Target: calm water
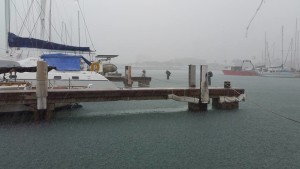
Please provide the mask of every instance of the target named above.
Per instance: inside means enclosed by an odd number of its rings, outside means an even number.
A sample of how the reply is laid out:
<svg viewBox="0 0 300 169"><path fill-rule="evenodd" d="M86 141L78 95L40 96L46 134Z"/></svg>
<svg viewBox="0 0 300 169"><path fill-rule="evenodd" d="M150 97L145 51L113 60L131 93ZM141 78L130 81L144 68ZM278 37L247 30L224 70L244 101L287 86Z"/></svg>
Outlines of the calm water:
<svg viewBox="0 0 300 169"><path fill-rule="evenodd" d="M14 118L7 122L2 122L0 128L0 168L7 168L123 168L260 168L300 168L300 124L286 118L300 121L300 104L299 100L300 92L299 87L300 79L265 78L259 77L243 77L225 76L218 72L214 72L211 86L222 86L225 80L231 81L232 86L246 89L247 98L245 102L240 103L240 109L232 111L226 111L209 109L207 113L191 113L186 111L187 104L169 100L165 101L127 101L92 103L83 103L84 108L58 112L56 117L52 122L36 124L32 122L15 122ZM187 86L187 70L171 70L171 80L166 80L165 70L147 70L147 75L153 77L151 87L172 87ZM137 70L135 75L142 74Z"/></svg>

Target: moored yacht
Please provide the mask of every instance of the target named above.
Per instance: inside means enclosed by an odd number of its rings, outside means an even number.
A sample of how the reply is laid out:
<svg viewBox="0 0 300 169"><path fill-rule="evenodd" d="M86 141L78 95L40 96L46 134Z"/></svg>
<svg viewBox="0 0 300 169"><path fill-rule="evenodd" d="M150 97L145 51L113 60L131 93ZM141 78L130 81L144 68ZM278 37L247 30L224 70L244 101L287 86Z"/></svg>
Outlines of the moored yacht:
<svg viewBox="0 0 300 169"><path fill-rule="evenodd" d="M271 77L288 78L300 78L300 72L294 71L290 69L282 67L283 66L278 66L280 67L269 67L260 69L259 74L260 76L267 77Z"/></svg>
<svg viewBox="0 0 300 169"><path fill-rule="evenodd" d="M83 56L79 55L55 54L45 54L38 58L28 58L19 62L21 66L29 66L27 65L34 66L37 62L37 61L42 59L48 63L48 65L57 68L48 72L48 77L49 87L60 88L58 87L67 88L79 88L79 87L87 89L117 89L117 87L111 82L101 74L101 66L102 66L100 62L94 62L92 63L85 59ZM31 72L25 72L23 73L19 73L17 79L22 80L29 82L35 87L36 81L36 74ZM87 65L85 70L83 64Z"/></svg>

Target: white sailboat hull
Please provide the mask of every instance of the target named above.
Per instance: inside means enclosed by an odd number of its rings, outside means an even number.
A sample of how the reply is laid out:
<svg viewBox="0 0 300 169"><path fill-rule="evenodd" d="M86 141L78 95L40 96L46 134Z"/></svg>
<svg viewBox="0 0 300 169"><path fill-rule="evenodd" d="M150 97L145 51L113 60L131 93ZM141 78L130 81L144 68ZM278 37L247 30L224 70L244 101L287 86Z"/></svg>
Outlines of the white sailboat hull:
<svg viewBox="0 0 300 169"><path fill-rule="evenodd" d="M300 78L300 73L292 72L264 72L259 74L261 75L259 76L268 77L272 77L287 78Z"/></svg>
<svg viewBox="0 0 300 169"><path fill-rule="evenodd" d="M97 89L117 89L117 87L111 82L102 75L98 73L89 71L65 71L63 72L59 71L53 70L49 72L48 73L48 77L49 81L48 86L51 87L55 88L59 87L72 88L76 88ZM26 72L22 73L17 74L17 79L31 83L33 87L36 85L36 73Z"/></svg>

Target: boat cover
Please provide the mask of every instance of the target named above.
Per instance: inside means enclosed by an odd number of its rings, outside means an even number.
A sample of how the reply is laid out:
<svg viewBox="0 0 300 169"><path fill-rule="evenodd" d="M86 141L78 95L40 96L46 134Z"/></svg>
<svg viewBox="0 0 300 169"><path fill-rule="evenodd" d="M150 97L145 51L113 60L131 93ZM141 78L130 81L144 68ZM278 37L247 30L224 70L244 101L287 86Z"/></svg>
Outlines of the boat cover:
<svg viewBox="0 0 300 169"><path fill-rule="evenodd" d="M80 69L80 59L85 57L81 56L83 55L71 55L65 54L58 53L54 54L45 54L41 56L42 59L47 62L49 66L53 66L56 67L56 70L61 71L79 71Z"/></svg>

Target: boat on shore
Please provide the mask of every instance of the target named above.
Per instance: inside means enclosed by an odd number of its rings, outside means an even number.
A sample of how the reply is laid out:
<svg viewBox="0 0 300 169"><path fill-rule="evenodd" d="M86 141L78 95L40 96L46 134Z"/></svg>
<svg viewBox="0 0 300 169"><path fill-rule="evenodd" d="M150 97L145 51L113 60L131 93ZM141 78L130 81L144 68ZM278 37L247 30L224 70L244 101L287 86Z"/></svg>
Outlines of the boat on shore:
<svg viewBox="0 0 300 169"><path fill-rule="evenodd" d="M243 76L257 76L259 75L257 71L256 72L255 67L250 60L243 60L243 62L241 66L229 66L222 70L223 74L226 75ZM246 63L251 63L249 64L253 67L249 68L244 66L245 64Z"/></svg>

